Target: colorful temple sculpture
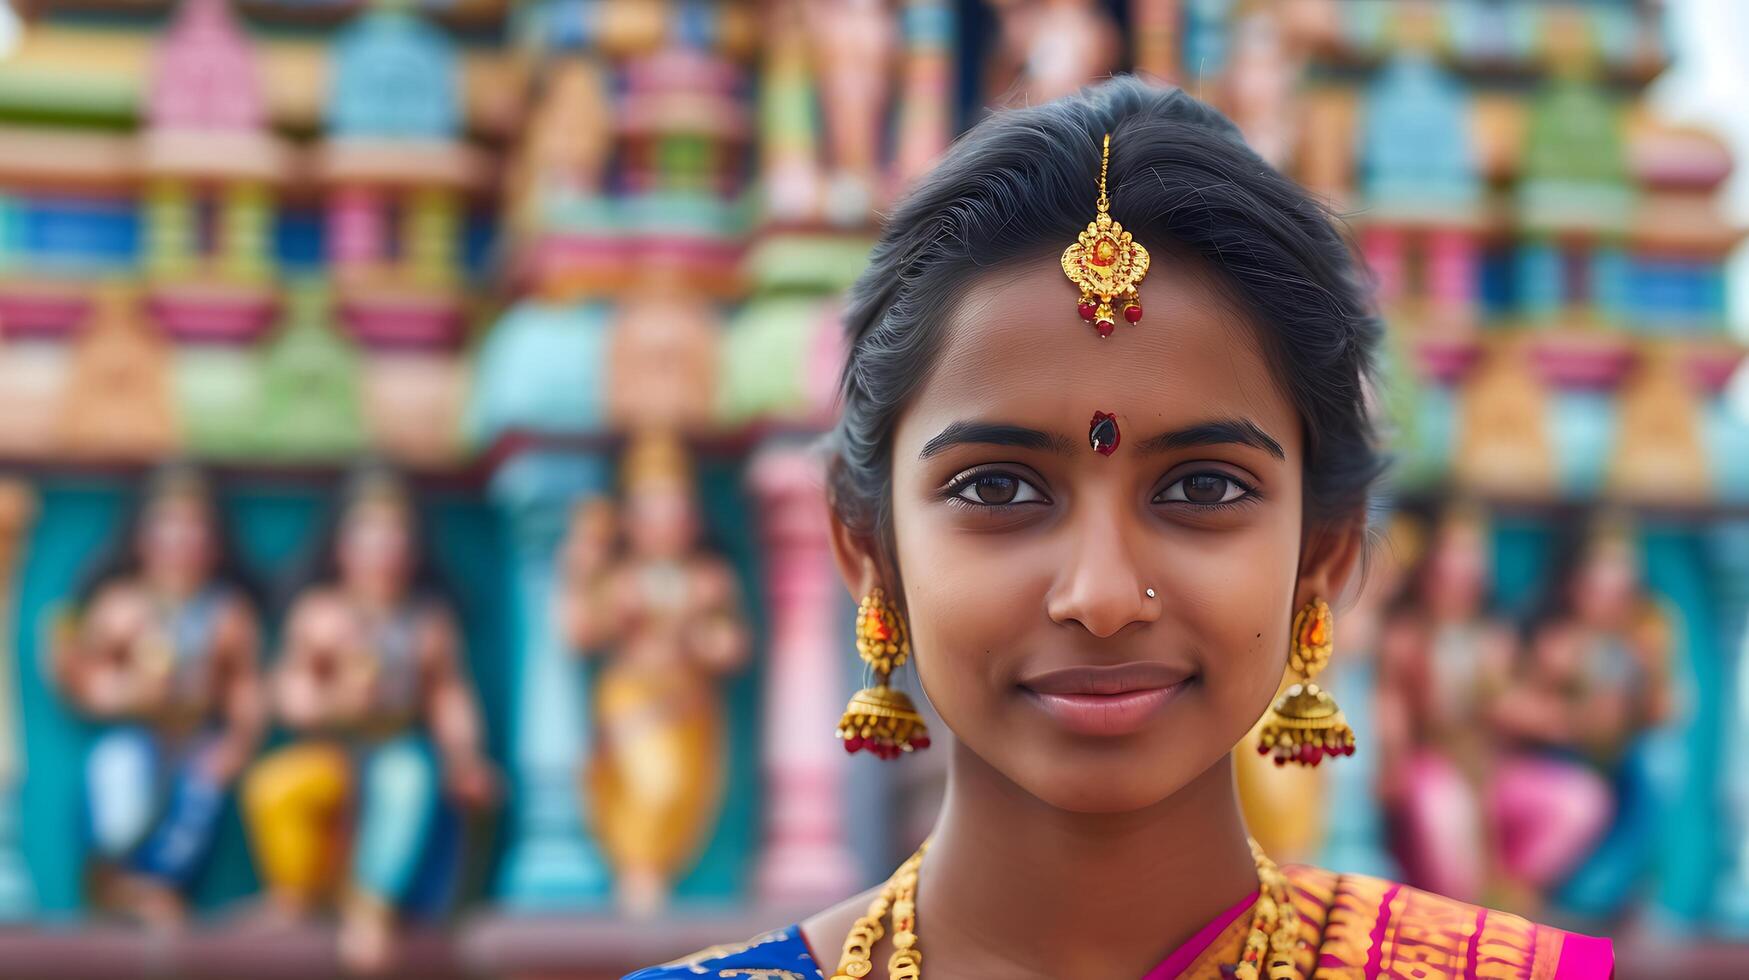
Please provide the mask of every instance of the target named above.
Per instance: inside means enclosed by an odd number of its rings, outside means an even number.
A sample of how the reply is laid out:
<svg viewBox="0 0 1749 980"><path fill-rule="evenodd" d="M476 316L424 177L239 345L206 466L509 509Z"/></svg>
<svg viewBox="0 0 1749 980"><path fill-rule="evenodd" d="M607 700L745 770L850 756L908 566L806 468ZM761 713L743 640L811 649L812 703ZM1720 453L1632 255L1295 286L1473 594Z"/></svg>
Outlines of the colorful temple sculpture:
<svg viewBox="0 0 1749 980"><path fill-rule="evenodd" d="M187 917L187 897L213 845L231 786L255 755L267 721L259 665L260 617L232 554L212 487L199 473L174 464L154 475L112 554L95 564L51 629L49 656L54 682L69 707L91 720L95 730L82 767L87 834L90 845L88 886L93 904L153 925L172 927Z"/></svg>
<svg viewBox="0 0 1749 980"><path fill-rule="evenodd" d="M290 741L252 764L243 788L243 811L270 916L293 924L330 904L339 904L339 957L351 968L374 973L393 961L394 932L401 919L441 914L454 899L465 863L468 829L496 804L498 776L485 751L485 735L454 609L421 532L419 512L404 483L385 469L365 468L351 478L288 606L265 702Z"/></svg>
<svg viewBox="0 0 1749 980"><path fill-rule="evenodd" d="M398 2L371 3L338 33L331 48L325 137L313 148L311 165L323 211L323 241L338 319L362 348L361 397L369 440L399 458L432 466L455 460L461 448L457 430L465 399L466 368L457 354L466 338L468 300L462 270L469 196L484 185L485 159L461 135L462 76L450 36Z"/></svg>
<svg viewBox="0 0 1749 980"><path fill-rule="evenodd" d="M1745 351L1728 325L1724 262L1744 239L1719 202L1734 162L1715 135L1661 121L1641 96L1667 59L1654 5L1440 3L1301 3L1282 23L1304 66L1302 119L1289 166L1346 213L1375 276L1391 335L1391 389L1380 398L1398 441L1393 540L1410 541L1388 560L1398 595L1375 623L1369 596L1357 599L1359 669L1374 672L1376 744L1373 794L1335 775L1326 786L1324 844L1292 840L1332 863L1396 870L1443 890L1608 925L1634 904L1666 922L1725 925L1716 872L1688 845L1737 847L1742 820L1723 828L1684 811L1742 797L1721 775L1724 719L1741 717L1741 698L1715 686L1741 658L1745 611L1731 588L1745 559L1726 544L1741 541L1743 423L1724 395ZM1253 793L1254 816L1303 829L1278 808L1282 795L1267 776ZM1391 854L1352 839L1348 827L1396 826Z"/></svg>
<svg viewBox="0 0 1749 980"><path fill-rule="evenodd" d="M842 363L841 294L859 272L883 212L987 107L1041 101L1118 70L1146 73L1219 103L1255 146L1332 203L1371 267L1391 339L1378 405L1396 439L1387 556L1339 620L1331 677L1362 743L1351 765L1286 776L1241 760L1250 816L1272 850L1612 926L1633 911L1689 931L1749 929L1749 795L1744 640L1749 628L1749 422L1729 396L1746 348L1729 320L1727 262L1744 239L1719 202L1738 165L1718 135L1660 118L1646 92L1674 56L1649 0L525 0L40 0L0 65L0 919L73 918L110 912L165 925L259 899L275 922L337 917L340 953L360 968L393 961L400 928L466 909L517 922L557 913L653 917L826 902L903 856L940 786L943 752L877 775L830 736L856 667L849 606L830 559L821 455ZM1611 711L1594 744L1528 720L1568 718Z"/></svg>

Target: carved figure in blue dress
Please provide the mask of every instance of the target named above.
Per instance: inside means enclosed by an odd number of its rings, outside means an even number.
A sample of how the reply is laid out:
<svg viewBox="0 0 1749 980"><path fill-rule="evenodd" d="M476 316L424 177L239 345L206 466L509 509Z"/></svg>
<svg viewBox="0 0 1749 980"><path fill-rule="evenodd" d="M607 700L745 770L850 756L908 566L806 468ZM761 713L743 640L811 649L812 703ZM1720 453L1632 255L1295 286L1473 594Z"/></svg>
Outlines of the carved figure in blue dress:
<svg viewBox="0 0 1749 980"><path fill-rule="evenodd" d="M85 831L92 859L88 877L91 899L100 908L165 927L179 924L186 915L186 895L198 876L213 840L231 783L255 751L265 722L257 667L258 628L255 610L231 563L209 485L197 471L175 465L154 476L141 505L113 556L99 563L72 608L56 622L51 656L54 680L71 706L98 725L85 761Z"/></svg>

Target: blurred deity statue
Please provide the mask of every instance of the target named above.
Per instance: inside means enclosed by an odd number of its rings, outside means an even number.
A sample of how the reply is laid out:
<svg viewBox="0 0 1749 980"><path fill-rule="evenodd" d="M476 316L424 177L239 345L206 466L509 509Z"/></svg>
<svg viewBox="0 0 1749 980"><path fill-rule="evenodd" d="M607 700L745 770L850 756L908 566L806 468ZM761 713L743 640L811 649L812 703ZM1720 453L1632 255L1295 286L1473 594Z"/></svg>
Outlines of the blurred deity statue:
<svg viewBox="0 0 1749 980"><path fill-rule="evenodd" d="M343 496L333 528L323 539L306 583L293 597L270 687L275 715L296 739L254 766L246 781L243 805L258 868L268 891L268 915L288 922L302 920L327 901L339 902L341 959L354 970L378 970L389 962L398 917L440 912L451 897L462 858L463 813L487 809L497 795L497 775L484 753L482 721L465 667L457 618L418 536L416 505L406 484L384 469L362 469Z"/></svg>
<svg viewBox="0 0 1749 980"><path fill-rule="evenodd" d="M991 0L999 21L997 48L990 54L986 75L986 102L991 105L1034 105L1071 94L1114 71L1122 54L1122 43L1115 25L1096 0Z"/></svg>
<svg viewBox="0 0 1749 980"><path fill-rule="evenodd" d="M1288 27L1281 22L1283 12L1279 5L1254 5L1237 15L1231 56L1218 99L1245 136L1246 141L1263 159L1280 168L1288 164L1298 135L1296 124L1304 108L1294 94L1306 57L1290 40Z"/></svg>
<svg viewBox="0 0 1749 980"><path fill-rule="evenodd" d="M264 727L265 708L257 666L259 627L253 602L232 557L210 485L196 469L171 464L152 476L137 512L113 553L95 566L70 611L56 618L51 651L53 680L72 707L99 726L85 762L86 833L94 854L89 880L96 905L160 926L177 926L186 915L186 896L210 849L231 783L254 754Z"/></svg>
<svg viewBox="0 0 1749 980"><path fill-rule="evenodd" d="M1495 756L1488 709L1508 681L1518 645L1512 629L1489 609L1491 551L1488 524L1480 511L1458 504L1440 518L1419 566L1385 617L1378 637L1380 682L1378 712L1380 800L1392 818L1396 854L1411 883L1469 902L1478 898L1485 878L1483 857L1487 852L1483 803Z"/></svg>
<svg viewBox="0 0 1749 980"><path fill-rule="evenodd" d="M558 61L545 72L538 100L530 112L524 138L508 169L507 196L511 222L517 232L527 234L551 225L570 228L578 219L578 208L600 196L612 143L608 96L600 67L585 58Z"/></svg>
<svg viewBox="0 0 1749 980"><path fill-rule="evenodd" d="M745 665L750 649L736 579L727 561L703 548L691 466L681 444L672 434L647 432L634 439L623 463L623 498L618 508L600 498L579 503L560 557L562 583L557 612L565 638L578 652L604 660L594 686L596 735L588 779L594 829L616 871L618 900L628 915L651 916L664 906L675 879L697 858L715 824L722 801L727 733L717 678Z"/></svg>
<svg viewBox="0 0 1749 980"><path fill-rule="evenodd" d="M897 37L895 14L887 0L806 0L804 8L822 100L828 139L828 176L825 204L829 217L844 224L864 224L879 202L881 148L896 65Z"/></svg>
<svg viewBox="0 0 1749 980"><path fill-rule="evenodd" d="M1495 859L1502 901L1533 915L1554 888L1568 882L1588 856L1595 854L1582 888L1585 912L1608 913L1610 903L1624 900L1649 852L1662 785L1652 741L1643 736L1675 715L1670 664L1674 618L1641 587L1638 548L1628 521L1607 514L1582 530L1559 558L1545 598L1531 625L1531 641L1512 683L1493 710L1495 724L1507 747L1492 789ZM1597 847L1606 831L1611 840Z"/></svg>

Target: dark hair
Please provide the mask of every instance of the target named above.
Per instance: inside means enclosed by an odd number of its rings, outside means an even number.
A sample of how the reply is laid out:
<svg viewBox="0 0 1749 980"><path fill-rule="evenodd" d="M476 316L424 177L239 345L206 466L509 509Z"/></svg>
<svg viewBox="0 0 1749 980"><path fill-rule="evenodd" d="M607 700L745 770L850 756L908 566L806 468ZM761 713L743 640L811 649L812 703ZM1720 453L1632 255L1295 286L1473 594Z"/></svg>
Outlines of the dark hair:
<svg viewBox="0 0 1749 980"><path fill-rule="evenodd" d="M941 345L945 315L970 278L1002 265L1060 252L1092 218L1103 135L1112 135L1109 192L1114 216L1160 259L1175 253L1207 264L1224 290L1250 316L1302 422L1307 449L1304 479L1307 515L1322 520L1364 517L1369 488L1382 469L1366 394L1381 331L1360 264L1330 212L1250 150L1231 121L1185 92L1120 76L1071 96L1037 106L998 111L962 136L892 212L847 305L848 355L840 381L841 414L831 438L830 496L838 517L858 532L875 535L891 557L891 439L898 415L926 378Z"/></svg>

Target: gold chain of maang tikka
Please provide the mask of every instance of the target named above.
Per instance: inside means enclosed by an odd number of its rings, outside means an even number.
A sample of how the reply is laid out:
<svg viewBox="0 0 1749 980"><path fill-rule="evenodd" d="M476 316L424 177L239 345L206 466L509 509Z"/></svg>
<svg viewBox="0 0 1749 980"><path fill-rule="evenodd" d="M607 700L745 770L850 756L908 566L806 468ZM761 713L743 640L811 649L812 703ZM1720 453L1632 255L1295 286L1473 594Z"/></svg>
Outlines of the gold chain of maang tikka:
<svg viewBox="0 0 1749 980"><path fill-rule="evenodd" d="M872 972L872 950L885 933L882 921L891 912L894 950L888 961L888 980L921 980L921 961L916 924L915 895L921 863L930 844L927 840L890 877L864 915L856 920L844 943L842 955L831 980L861 980ZM1301 946L1298 912L1292 901L1289 881L1255 841L1249 841L1260 882L1258 899L1254 907L1252 924L1233 975L1236 980L1302 980L1293 955Z"/></svg>

